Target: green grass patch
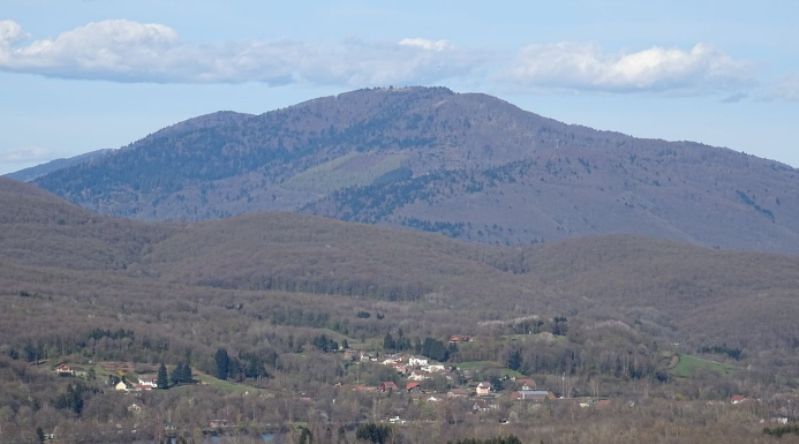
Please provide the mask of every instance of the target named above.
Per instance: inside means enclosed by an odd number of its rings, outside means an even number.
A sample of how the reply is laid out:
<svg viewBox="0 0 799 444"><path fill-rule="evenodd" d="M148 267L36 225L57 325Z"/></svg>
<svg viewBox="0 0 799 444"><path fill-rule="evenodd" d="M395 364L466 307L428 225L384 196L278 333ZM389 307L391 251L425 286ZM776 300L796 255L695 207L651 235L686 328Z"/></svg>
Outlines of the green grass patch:
<svg viewBox="0 0 799 444"><path fill-rule="evenodd" d="M671 371L673 376L681 378L690 378L696 376L698 372L707 371L713 372L723 376L736 370L736 367L731 365L701 358L696 356L688 355L680 355L678 363Z"/></svg>
<svg viewBox="0 0 799 444"><path fill-rule="evenodd" d="M371 153L350 153L309 169L294 176L283 184L288 189L318 193L327 193L358 185L366 185L383 175L402 166L407 156L403 154L376 155Z"/></svg>
<svg viewBox="0 0 799 444"><path fill-rule="evenodd" d="M495 361L467 361L456 364L456 367L462 370L480 370L486 368L496 368L501 366Z"/></svg>
<svg viewBox="0 0 799 444"><path fill-rule="evenodd" d="M225 392L238 394L242 394L246 392L252 393L261 392L263 389L244 384L237 383L232 381L222 380L207 374L195 372L194 377L197 380L201 383ZM190 385L182 386L183 387L191 387Z"/></svg>
<svg viewBox="0 0 799 444"><path fill-rule="evenodd" d="M469 361L455 364L456 367L462 370L487 371L488 370L498 370L502 376L515 377L523 377L524 375L517 371L506 368L497 362L495 361Z"/></svg>

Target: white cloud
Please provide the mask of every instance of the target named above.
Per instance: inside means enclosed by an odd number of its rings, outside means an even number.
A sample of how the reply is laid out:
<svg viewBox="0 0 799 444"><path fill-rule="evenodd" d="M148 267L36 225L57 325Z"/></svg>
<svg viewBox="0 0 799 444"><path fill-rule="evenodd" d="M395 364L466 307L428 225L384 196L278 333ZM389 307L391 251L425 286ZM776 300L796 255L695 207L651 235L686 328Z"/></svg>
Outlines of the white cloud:
<svg viewBox="0 0 799 444"><path fill-rule="evenodd" d="M184 41L174 29L161 24L148 24L127 20L112 20L90 23L49 38L31 39L15 21L0 21L0 71L19 72L59 78L98 79L121 82L194 83L225 83L258 82L273 85L304 83L360 87L365 86L439 83L456 79L479 83L496 79L499 72L511 73L502 79L527 88L607 91L611 92L672 91L695 93L720 92L735 94L750 81L747 65L705 44L698 44L687 50L655 47L632 53L604 54L596 45L576 43L534 44L522 49L515 60L500 53L457 47L448 41L414 37L392 42L373 42L354 39L341 42L308 42L287 40L255 41L202 44Z"/></svg>
<svg viewBox="0 0 799 444"><path fill-rule="evenodd" d="M442 51L453 48L450 42L446 40L432 40L421 38L406 38L399 41L398 44L402 46L422 48L423 49L433 51Z"/></svg>
<svg viewBox="0 0 799 444"><path fill-rule="evenodd" d="M127 82L200 83L225 82L233 83L255 81L273 85L301 82L363 86L396 83L430 83L467 74L482 63L481 57L473 53L457 50L444 40L404 39L398 43L370 43L354 40L341 43L317 44L283 40L201 45L182 41L175 29L159 24L145 24L127 20L108 20L89 24L63 33L53 38L26 41L21 27L13 21L0 21L0 70L29 73L61 78L98 79Z"/></svg>
<svg viewBox="0 0 799 444"><path fill-rule="evenodd" d="M603 54L598 47L591 44L563 42L554 44L535 44L523 48L512 70L512 76L516 81L528 86L580 90L594 90L615 92L676 90L698 92L725 90L747 84L750 80L746 64L736 60L709 45L700 43L689 50L655 47L636 52L611 55Z"/></svg>

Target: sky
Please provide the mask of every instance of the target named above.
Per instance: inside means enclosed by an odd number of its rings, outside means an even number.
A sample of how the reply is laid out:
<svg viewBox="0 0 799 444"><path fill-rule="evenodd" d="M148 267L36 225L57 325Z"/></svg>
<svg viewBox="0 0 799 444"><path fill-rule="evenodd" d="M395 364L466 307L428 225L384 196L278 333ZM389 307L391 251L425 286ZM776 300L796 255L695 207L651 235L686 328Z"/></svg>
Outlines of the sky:
<svg viewBox="0 0 799 444"><path fill-rule="evenodd" d="M643 137L695 141L729 148L799 166L799 1L636 0L512 1L339 1L65 0L0 0L0 174L102 148L118 148L181 120L220 110L261 113L314 98L366 87L422 85L448 87L458 92L482 92L497 96L524 109L559 120Z"/></svg>

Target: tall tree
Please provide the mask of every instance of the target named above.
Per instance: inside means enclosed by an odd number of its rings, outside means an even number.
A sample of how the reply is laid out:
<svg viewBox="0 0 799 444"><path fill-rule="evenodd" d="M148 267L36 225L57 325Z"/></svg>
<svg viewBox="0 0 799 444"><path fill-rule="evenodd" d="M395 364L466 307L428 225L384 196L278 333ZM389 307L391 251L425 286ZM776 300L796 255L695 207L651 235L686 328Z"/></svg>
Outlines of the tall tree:
<svg viewBox="0 0 799 444"><path fill-rule="evenodd" d="M189 383L193 383L193 374L192 369L189 363L190 362L186 362L183 369L183 382L189 384Z"/></svg>
<svg viewBox="0 0 799 444"><path fill-rule="evenodd" d="M230 358L225 348L221 348L217 350L215 355L216 371L216 377L225 381L228 377L229 373Z"/></svg>
<svg viewBox="0 0 799 444"><path fill-rule="evenodd" d="M176 366L171 375L171 380L174 385L180 384L184 382L183 378L184 370L184 364L180 361Z"/></svg>
<svg viewBox="0 0 799 444"><path fill-rule="evenodd" d="M442 341L440 341L433 338L426 337L422 346L421 354L436 360L443 362L447 360L449 356L449 351Z"/></svg>
<svg viewBox="0 0 799 444"><path fill-rule="evenodd" d="M390 333L391 332L387 332L384 338L383 345L383 349L386 351L394 351L396 348L396 344L394 339Z"/></svg>
<svg viewBox="0 0 799 444"><path fill-rule="evenodd" d="M553 318L551 327L551 331L553 335L560 336L565 336L568 330L568 322L566 317L562 316L558 316Z"/></svg>
<svg viewBox="0 0 799 444"><path fill-rule="evenodd" d="M167 389L169 385L169 381L166 367L164 363L162 362L159 367L157 375L157 379L156 384L158 389Z"/></svg>
<svg viewBox="0 0 799 444"><path fill-rule="evenodd" d="M520 350L514 350L510 352L507 361L507 367L512 370L519 370L522 365L522 356Z"/></svg>

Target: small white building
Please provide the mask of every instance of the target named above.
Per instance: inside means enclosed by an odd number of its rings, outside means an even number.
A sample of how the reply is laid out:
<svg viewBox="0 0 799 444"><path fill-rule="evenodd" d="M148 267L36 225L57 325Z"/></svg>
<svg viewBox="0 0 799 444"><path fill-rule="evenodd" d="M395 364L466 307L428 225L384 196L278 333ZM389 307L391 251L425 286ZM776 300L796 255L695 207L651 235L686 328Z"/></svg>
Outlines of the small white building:
<svg viewBox="0 0 799 444"><path fill-rule="evenodd" d="M411 357L410 359L409 357L408 365L413 366L419 366L419 367L428 365L430 361L426 358L416 357Z"/></svg>
<svg viewBox="0 0 799 444"><path fill-rule="evenodd" d="M401 359L392 357L386 357L382 362L383 365L388 366L392 366L401 362Z"/></svg>
<svg viewBox="0 0 799 444"><path fill-rule="evenodd" d="M487 382L482 382L477 385L476 390L476 394L479 396L487 395L491 393L492 389L491 384Z"/></svg>
<svg viewBox="0 0 799 444"><path fill-rule="evenodd" d="M415 371L411 373L411 374L408 378L409 380L414 381L422 381L430 379L430 376L421 372Z"/></svg>
<svg viewBox="0 0 799 444"><path fill-rule="evenodd" d="M151 389L157 388L157 377L147 375L149 376L141 376L138 378L139 382L139 385L146 387L153 388Z"/></svg>
<svg viewBox="0 0 799 444"><path fill-rule="evenodd" d="M442 372L446 370L445 366L441 364L429 364L422 367L422 371L429 373L435 373Z"/></svg>

